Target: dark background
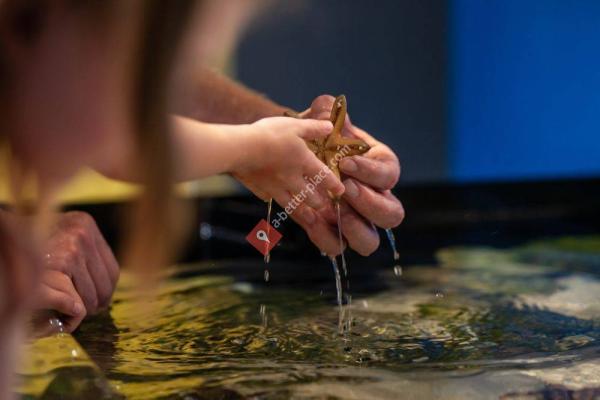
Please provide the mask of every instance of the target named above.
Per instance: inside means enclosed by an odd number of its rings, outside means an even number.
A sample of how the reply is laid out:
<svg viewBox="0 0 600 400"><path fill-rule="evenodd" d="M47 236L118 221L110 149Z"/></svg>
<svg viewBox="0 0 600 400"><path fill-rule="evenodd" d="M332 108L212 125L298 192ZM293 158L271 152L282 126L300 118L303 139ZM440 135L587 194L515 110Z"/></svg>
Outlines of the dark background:
<svg viewBox="0 0 600 400"><path fill-rule="evenodd" d="M241 81L288 106L303 110L315 96L324 93L347 95L350 113L355 123L390 145L401 158L404 183L429 181L474 182L567 179L600 176L600 0L375 0L280 0L250 29L239 49L236 71Z"/></svg>
<svg viewBox="0 0 600 400"><path fill-rule="evenodd" d="M323 93L347 95L350 114L354 123L381 138L396 151L401 159L405 181L438 180L446 176L445 99L445 64L446 3L442 1L424 0L401 1L393 0L362 1L342 0L310 0L302 2L278 2L252 27L239 47L237 62L237 78L249 86L267 94L276 101L299 110L305 109L316 96Z"/></svg>

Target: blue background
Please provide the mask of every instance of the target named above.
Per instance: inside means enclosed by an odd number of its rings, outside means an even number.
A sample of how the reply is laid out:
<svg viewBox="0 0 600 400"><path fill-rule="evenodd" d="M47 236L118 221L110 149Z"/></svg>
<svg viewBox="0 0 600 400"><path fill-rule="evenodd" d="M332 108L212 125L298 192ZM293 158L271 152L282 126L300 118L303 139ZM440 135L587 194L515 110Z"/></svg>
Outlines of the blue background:
<svg viewBox="0 0 600 400"><path fill-rule="evenodd" d="M448 119L450 177L459 181L600 175L600 1L520 0L455 0L450 3Z"/></svg>

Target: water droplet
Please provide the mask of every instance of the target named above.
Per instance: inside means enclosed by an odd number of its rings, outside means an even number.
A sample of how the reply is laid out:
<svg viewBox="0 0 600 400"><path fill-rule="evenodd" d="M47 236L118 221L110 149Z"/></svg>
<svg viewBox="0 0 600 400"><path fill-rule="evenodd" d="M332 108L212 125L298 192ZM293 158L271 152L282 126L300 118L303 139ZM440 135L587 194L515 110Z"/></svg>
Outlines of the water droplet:
<svg viewBox="0 0 600 400"><path fill-rule="evenodd" d="M368 308L368 304L367 300L363 300L362 302L363 308Z"/></svg>
<svg viewBox="0 0 600 400"><path fill-rule="evenodd" d="M388 241L392 249L393 253L393 257L395 261L399 260L400 256L398 251L397 251L395 239L392 229L386 229L385 231L388 239Z"/></svg>
<svg viewBox="0 0 600 400"><path fill-rule="evenodd" d="M346 262L344 251L344 242L342 233L341 220L341 214L340 203L336 202L337 221L338 231L338 237L340 249L341 258L342 262L342 269L344 273L344 277L348 277L348 274ZM347 283L349 284L348 280Z"/></svg>
<svg viewBox="0 0 600 400"><path fill-rule="evenodd" d="M71 355L73 358L77 358L78 357L78 353L76 349L72 349L71 354Z"/></svg>
<svg viewBox="0 0 600 400"><path fill-rule="evenodd" d="M265 270L264 273L264 278L265 282L268 282L270 277L269 272L269 270Z"/></svg>
<svg viewBox="0 0 600 400"><path fill-rule="evenodd" d="M58 318L55 317L51 317L49 321L50 326L54 329L52 330L59 333L64 333L65 331L63 322Z"/></svg>
<svg viewBox="0 0 600 400"><path fill-rule="evenodd" d="M337 303L339 308L343 307L342 306L342 300L343 296L341 283L341 279L338 266L335 257L331 258L332 267L334 272L336 288L337 296Z"/></svg>
<svg viewBox="0 0 600 400"><path fill-rule="evenodd" d="M439 292L435 294L435 297L438 298L444 298L444 294L440 292Z"/></svg>
<svg viewBox="0 0 600 400"><path fill-rule="evenodd" d="M200 224L199 235L202 241L203 240L209 240L213 235L212 228L210 224L206 223L202 223Z"/></svg>
<svg viewBox="0 0 600 400"><path fill-rule="evenodd" d="M273 199L271 197L267 202L267 217L266 222L267 220L267 237L269 236L271 224L270 226L271 221L272 205L272 203ZM269 243L265 242L265 246L264 261L267 265L270 261L270 254ZM265 281L268 281L268 277L266 277Z"/></svg>
<svg viewBox="0 0 600 400"><path fill-rule="evenodd" d="M397 276L401 276L403 272L402 267L399 265L395 265L393 271L394 269L394 274Z"/></svg>

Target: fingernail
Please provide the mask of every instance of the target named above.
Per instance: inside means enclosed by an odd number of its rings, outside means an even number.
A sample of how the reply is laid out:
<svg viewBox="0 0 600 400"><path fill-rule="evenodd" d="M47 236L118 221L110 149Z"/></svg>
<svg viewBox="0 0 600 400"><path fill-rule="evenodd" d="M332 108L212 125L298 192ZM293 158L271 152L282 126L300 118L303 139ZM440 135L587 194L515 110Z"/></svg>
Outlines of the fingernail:
<svg viewBox="0 0 600 400"><path fill-rule="evenodd" d="M304 208L301 212L301 217L308 225L312 225L315 221L316 217L313 211L309 208Z"/></svg>
<svg viewBox="0 0 600 400"><path fill-rule="evenodd" d="M80 302L75 302L73 309L74 316L78 316L82 314L83 314L84 310L85 310L83 304L79 303Z"/></svg>
<svg viewBox="0 0 600 400"><path fill-rule="evenodd" d="M350 173L355 172L358 170L358 166L356 162L352 159L348 158L344 158L340 163L340 166L343 171L346 172Z"/></svg>
<svg viewBox="0 0 600 400"><path fill-rule="evenodd" d="M358 196L359 192L357 185L351 179L347 179L349 180L344 181L345 190L345 194L349 197L351 198L355 198Z"/></svg>

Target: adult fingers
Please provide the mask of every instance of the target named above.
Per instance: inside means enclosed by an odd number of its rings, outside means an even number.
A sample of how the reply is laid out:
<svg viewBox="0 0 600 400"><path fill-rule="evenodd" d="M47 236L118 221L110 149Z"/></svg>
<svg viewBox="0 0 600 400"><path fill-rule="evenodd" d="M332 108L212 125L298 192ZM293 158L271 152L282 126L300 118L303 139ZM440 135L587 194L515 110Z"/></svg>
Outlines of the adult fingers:
<svg viewBox="0 0 600 400"><path fill-rule="evenodd" d="M289 215L294 221L300 225L307 234L312 242L318 247L320 251L333 256L339 254L339 242L337 234L326 220L314 210L306 205L300 204L293 209L289 208ZM280 193L275 196L275 201L283 207L290 203L292 199L290 195L286 193Z"/></svg>
<svg viewBox="0 0 600 400"><path fill-rule="evenodd" d="M396 227L404 220L405 212L402 203L389 191L378 192L367 186L353 179L346 179L344 183L346 187L344 198L359 214L367 220L384 229Z"/></svg>
<svg viewBox="0 0 600 400"><path fill-rule="evenodd" d="M374 252L379 247L380 239L377 230L371 222L366 220L355 211L354 209L344 202L341 202L340 214L342 233L348 244L348 246L358 253L363 256L367 256ZM333 207L326 207L319 212L331 226L335 227L338 222L337 217L337 213Z"/></svg>
<svg viewBox="0 0 600 400"><path fill-rule="evenodd" d="M87 276L89 276L94 285L96 297L95 301L86 303L87 310L88 314L93 314L108 304L112 295L114 285L112 284L108 269L101 256L96 245L96 237L101 233L95 227L95 222L86 221L87 223L82 224L80 228L81 232L77 237L80 254L79 259L83 259L84 266L88 273L86 276L82 270L79 274L74 270L75 277L74 281L78 286L77 275L81 275L81 279L87 284Z"/></svg>
<svg viewBox="0 0 600 400"><path fill-rule="evenodd" d="M43 306L44 309L54 310L69 317L79 318L83 319L86 314L86 310L82 301L75 290L68 292L58 290L44 283L43 283L39 289L37 302L38 308Z"/></svg>
<svg viewBox="0 0 600 400"><path fill-rule="evenodd" d="M113 290L117 283L119 278L120 272L119 265L113 252L110 247L107 243L102 234L94 221L92 229L94 234L94 242L102 263L103 263L106 268Z"/></svg>
<svg viewBox="0 0 600 400"><path fill-rule="evenodd" d="M53 257L49 259L49 269L61 272L70 277L77 291L82 299L87 310L96 310L98 307L98 299L95 286L87 268L85 260L79 249L73 249L67 252L61 257Z"/></svg>
<svg viewBox="0 0 600 400"><path fill-rule="evenodd" d="M88 309L88 314L95 314L99 309L104 308L109 304L113 291L113 285L109 276L107 268L100 256L96 248L92 247L87 255L86 267L93 281L96 291L98 308L94 309Z"/></svg>
<svg viewBox="0 0 600 400"><path fill-rule="evenodd" d="M392 155L394 157L387 157L375 159L362 156L357 156L347 157L341 160L339 165L342 172L370 186L380 190L388 190L393 188L396 184L400 176L400 166L396 158Z"/></svg>
<svg viewBox="0 0 600 400"><path fill-rule="evenodd" d="M351 209L349 209L341 215L342 232L348 243L349 247L358 253L363 256L367 256L373 253L380 245L380 238L376 228L375 228L373 224L367 221Z"/></svg>
<svg viewBox="0 0 600 400"><path fill-rule="evenodd" d="M318 212L308 207L302 207L296 213L292 214L292 218L303 228L312 242L318 247L321 252L326 254L329 256L336 256L340 254L340 246L339 237L337 232L337 228L328 223Z"/></svg>

